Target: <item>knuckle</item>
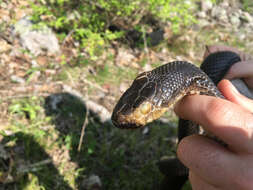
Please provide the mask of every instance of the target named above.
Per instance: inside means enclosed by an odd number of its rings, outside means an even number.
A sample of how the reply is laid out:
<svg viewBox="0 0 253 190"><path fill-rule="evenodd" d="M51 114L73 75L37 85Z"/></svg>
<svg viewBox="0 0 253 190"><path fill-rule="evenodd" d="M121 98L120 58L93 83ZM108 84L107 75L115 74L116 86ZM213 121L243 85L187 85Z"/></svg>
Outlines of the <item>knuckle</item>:
<svg viewBox="0 0 253 190"><path fill-rule="evenodd" d="M219 121L224 120L224 118L229 120L232 116L232 112L228 109L228 107L224 105L225 104L217 99L213 99L208 103L207 107L208 106L209 111L204 113L204 115L207 121L211 124L213 124L214 121Z"/></svg>

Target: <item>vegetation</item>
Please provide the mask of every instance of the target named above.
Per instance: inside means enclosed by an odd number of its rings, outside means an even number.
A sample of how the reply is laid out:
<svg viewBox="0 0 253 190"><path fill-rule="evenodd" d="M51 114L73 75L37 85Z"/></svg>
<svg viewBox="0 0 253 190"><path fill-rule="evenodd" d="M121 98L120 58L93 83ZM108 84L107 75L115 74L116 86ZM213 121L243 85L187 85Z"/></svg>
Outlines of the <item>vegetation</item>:
<svg viewBox="0 0 253 190"><path fill-rule="evenodd" d="M253 13L253 2L250 0L241 0L243 5L243 9L251 13Z"/></svg>
<svg viewBox="0 0 253 190"><path fill-rule="evenodd" d="M126 131L115 128L110 121L102 123L94 113L86 110L85 102L70 93L63 93L65 85L72 88L73 92L77 92L88 99L104 106L110 111L122 92L131 82L139 72L158 66L172 59L185 59L200 65L205 45L218 42L238 47L242 50L246 49L245 41L228 31L229 27L217 27L212 25L197 29L192 29L193 23L197 22L192 13L200 2L199 0L31 0L29 9L32 13L32 18L37 27L48 26L54 30L61 42L62 51L60 55L40 56L36 57L16 43L7 42L2 44L2 34L9 33L8 28L10 24L0 21L0 31L1 55L0 70L4 77L0 76L0 189L11 190L15 189L26 190L78 190L87 188L87 179L93 175L98 176L102 183L102 189L113 190L117 189L128 190L156 189L163 178L157 167L157 163L161 157L175 155L176 146L175 138L177 130L177 118L171 111L164 116L170 121L152 123L146 128L138 130ZM149 34L164 28L168 25L170 30L165 34L172 34L156 46L149 46ZM5 76L9 64L13 74L23 79L21 83L10 81L11 77ZM4 9L27 1L5 0L0 0L0 5L5 3ZM86 122L85 133L81 149L78 151L81 129ZM244 9L250 11L252 7L251 1L242 0ZM6 54L2 49L7 43L16 51L8 50ZM16 10L11 10L10 22L14 22ZM122 63L129 55L135 57L126 63ZM52 88L52 84L61 84L60 88ZM1 70L7 56L6 69ZM132 47L131 40L137 43L137 47ZM189 183L183 190L191 189ZM212 0L213 3L218 3L222 0ZM15 2L10 6L6 5L11 1Z"/></svg>
<svg viewBox="0 0 253 190"><path fill-rule="evenodd" d="M60 33L63 37L67 35L72 34L74 38L80 42L80 47L85 49L90 55L94 59L101 53L101 49L109 42L113 40L126 37L125 35L130 31L135 30L142 32L142 28L143 24L149 25L149 26L153 24L158 25L165 21L169 21L174 32L178 32L180 26L190 25L195 20L192 14L192 5L185 0L147 0L97 0L93 1L85 0L74 1L68 0L39 0L32 4L33 14L33 20L37 22L51 26ZM156 23L150 23L150 18Z"/></svg>
<svg viewBox="0 0 253 190"><path fill-rule="evenodd" d="M2 144L6 150L15 153L13 157L7 154L5 160L2 154L0 158L8 163L11 159L21 165L12 165L9 175L17 180L16 184L6 186L6 189L22 189L26 190L31 189L35 190L44 189L83 189L81 182L89 176L95 174L101 177L104 189L144 189L148 186L157 188L162 178L159 172L156 164L161 156L174 154L175 147L168 137L175 135L175 128L167 126L169 124L153 124L148 133L144 135L142 130L130 131L123 131L112 127L110 123L101 125L94 117L90 117L86 130L85 141L80 152L77 151L80 135L81 128L85 117L86 112L84 104L77 98L69 94L57 94L53 96L62 97L61 106L56 110L52 109L51 105L52 97L48 97L45 101L37 98L17 100L10 105L11 121L11 126L6 126L5 130L10 128L14 134L10 135L2 133L3 137ZM3 171L0 175L2 178L8 171ZM165 133L169 135L166 137L162 136ZM49 126L46 128L40 128L43 126ZM44 107L45 113L42 112Z"/></svg>

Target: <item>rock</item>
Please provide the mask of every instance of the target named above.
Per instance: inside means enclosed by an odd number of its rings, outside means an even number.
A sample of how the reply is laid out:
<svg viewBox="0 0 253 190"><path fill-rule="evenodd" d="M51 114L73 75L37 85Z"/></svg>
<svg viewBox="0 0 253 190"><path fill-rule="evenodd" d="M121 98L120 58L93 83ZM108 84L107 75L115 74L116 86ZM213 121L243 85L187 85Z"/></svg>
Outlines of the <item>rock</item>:
<svg viewBox="0 0 253 190"><path fill-rule="evenodd" d="M224 1L219 4L220 8L226 8L230 7L230 5L228 1Z"/></svg>
<svg viewBox="0 0 253 190"><path fill-rule="evenodd" d="M228 21L228 18L226 10L222 8L217 6L218 7L214 7L211 12L211 16L214 18L215 18L224 24L225 22L227 25Z"/></svg>
<svg viewBox="0 0 253 190"><path fill-rule="evenodd" d="M240 16L240 17L242 20L243 21L248 23L252 23L253 21L253 17L247 12L242 12Z"/></svg>
<svg viewBox="0 0 253 190"><path fill-rule="evenodd" d="M147 35L148 42L148 46L155 46L159 44L163 39L164 41L164 30L162 29L158 29L160 30L154 31L152 32Z"/></svg>
<svg viewBox="0 0 253 190"><path fill-rule="evenodd" d="M149 71L153 69L151 65L149 64L145 64L143 68L143 71L146 71L144 72Z"/></svg>
<svg viewBox="0 0 253 190"><path fill-rule="evenodd" d="M13 75L10 77L12 82L23 84L25 83L25 80L22 78L15 75Z"/></svg>
<svg viewBox="0 0 253 190"><path fill-rule="evenodd" d="M213 5L213 3L209 0L202 0L201 3L201 10L204 12L206 12L212 9Z"/></svg>
<svg viewBox="0 0 253 190"><path fill-rule="evenodd" d="M0 146L0 158L2 158L6 160L9 158L10 158L10 156L6 150L5 149L3 145L1 143Z"/></svg>
<svg viewBox="0 0 253 190"><path fill-rule="evenodd" d="M60 51L58 40L52 30L45 26L38 29L35 29L35 27L31 20L27 17L24 17L16 23L13 27L13 29L12 34L15 36L19 36L19 40L22 46L28 50L33 54L36 56L45 52L49 53L50 54L58 54Z"/></svg>
<svg viewBox="0 0 253 190"><path fill-rule="evenodd" d="M245 41L246 35L243 31L242 33L239 29L238 33L236 33L239 40L243 41L244 39ZM247 31L246 30L246 32L247 32Z"/></svg>
<svg viewBox="0 0 253 190"><path fill-rule="evenodd" d="M8 44L5 40L1 40L0 38L0 53L3 53L8 51L12 49L10 48L12 48L10 44Z"/></svg>
<svg viewBox="0 0 253 190"><path fill-rule="evenodd" d="M230 16L230 22L234 27L238 27L239 26L241 22L238 14L234 13L234 14Z"/></svg>
<svg viewBox="0 0 253 190"><path fill-rule="evenodd" d="M32 60L31 63L32 67L34 68L38 67L38 64L36 60Z"/></svg>
<svg viewBox="0 0 253 190"><path fill-rule="evenodd" d="M82 189L93 190L98 190L102 189L102 184L100 179L99 176L95 175L91 175L91 176L84 180L83 179L82 185Z"/></svg>
<svg viewBox="0 0 253 190"><path fill-rule="evenodd" d="M129 84L123 82L122 84L121 82L119 89L121 93L125 92L129 87Z"/></svg>
<svg viewBox="0 0 253 190"><path fill-rule="evenodd" d="M198 12L197 15L199 18L206 18L207 14L206 16L206 12L202 11L200 12Z"/></svg>
<svg viewBox="0 0 253 190"><path fill-rule="evenodd" d="M208 20L204 19L199 19L198 21L198 25L201 27L205 27L210 25L210 21L209 23Z"/></svg>

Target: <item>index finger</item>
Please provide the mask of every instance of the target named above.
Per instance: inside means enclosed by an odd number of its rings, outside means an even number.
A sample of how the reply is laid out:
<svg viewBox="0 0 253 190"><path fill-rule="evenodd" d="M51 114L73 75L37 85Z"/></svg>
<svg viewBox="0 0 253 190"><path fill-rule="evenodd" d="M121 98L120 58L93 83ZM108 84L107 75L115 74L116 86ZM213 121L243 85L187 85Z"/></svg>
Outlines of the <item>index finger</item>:
<svg viewBox="0 0 253 190"><path fill-rule="evenodd" d="M228 145L231 150L238 152L242 152L253 153L253 117L252 113L246 111L238 105L235 104L226 100L209 96L197 95L193 95L184 97L180 102L178 102L175 108L175 112L182 118L185 119L190 120L201 125L206 131L210 132L223 141Z"/></svg>
<svg viewBox="0 0 253 190"><path fill-rule="evenodd" d="M229 79L236 78L248 78L253 77L253 60L250 60L246 61L242 61L238 62L231 66L231 67L225 77L225 78Z"/></svg>

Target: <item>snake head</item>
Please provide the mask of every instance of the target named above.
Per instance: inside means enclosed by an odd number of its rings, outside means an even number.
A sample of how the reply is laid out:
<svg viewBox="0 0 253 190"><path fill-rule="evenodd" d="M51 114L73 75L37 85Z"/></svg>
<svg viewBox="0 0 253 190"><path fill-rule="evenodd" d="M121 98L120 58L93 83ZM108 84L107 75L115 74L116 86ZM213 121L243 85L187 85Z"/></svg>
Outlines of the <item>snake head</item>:
<svg viewBox="0 0 253 190"><path fill-rule="evenodd" d="M159 118L161 115L182 98L186 95L193 94L203 94L216 96L220 97L219 92L214 84L204 72L192 64L182 61L176 61L161 66L151 71L142 73L135 79L130 87L122 96L115 107L112 116L112 121L115 126L122 128L137 128L143 126L152 121Z"/></svg>
<svg viewBox="0 0 253 190"><path fill-rule="evenodd" d="M160 117L168 108L160 106L155 105L152 99L156 93L157 83L149 81L150 72L145 72L136 77L136 78L129 89L123 94L115 107L112 116L112 121L115 126L121 128L131 129L138 128L144 126L148 123Z"/></svg>

